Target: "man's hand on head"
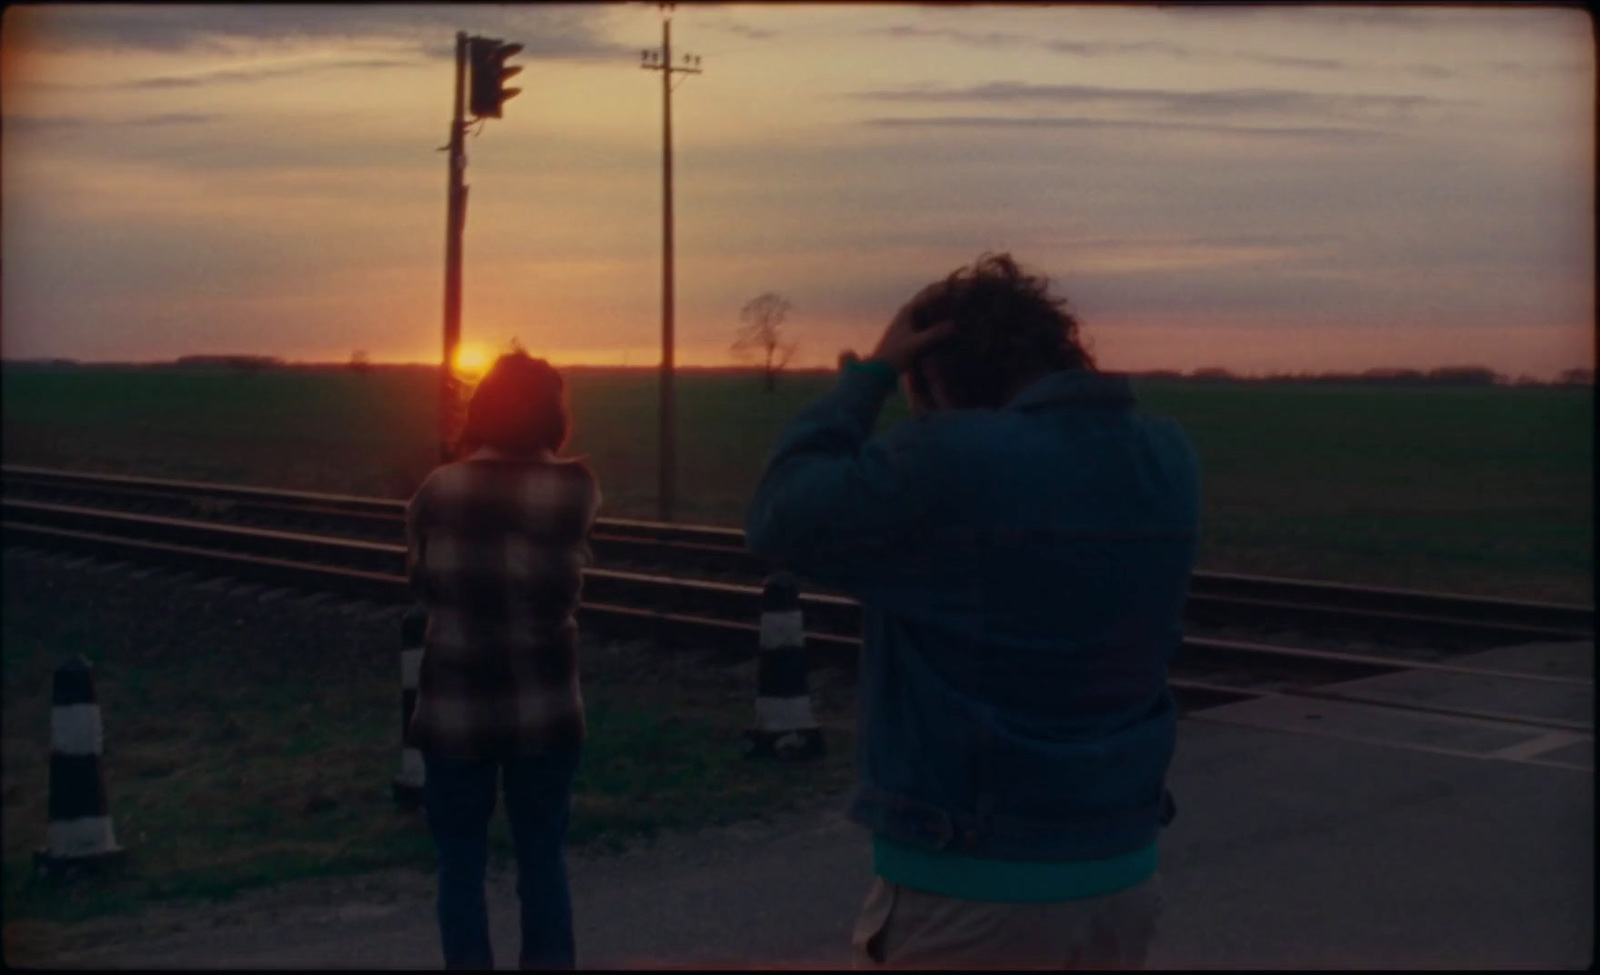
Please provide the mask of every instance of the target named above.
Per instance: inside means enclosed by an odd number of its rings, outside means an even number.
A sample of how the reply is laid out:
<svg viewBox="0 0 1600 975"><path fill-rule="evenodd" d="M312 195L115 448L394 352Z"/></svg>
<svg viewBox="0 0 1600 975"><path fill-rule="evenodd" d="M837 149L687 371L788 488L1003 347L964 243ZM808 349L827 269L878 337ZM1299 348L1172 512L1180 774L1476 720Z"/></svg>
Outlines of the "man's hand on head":
<svg viewBox="0 0 1600 975"><path fill-rule="evenodd" d="M938 294L945 286L945 281L938 281L926 287L899 309L889 324L869 358L883 361L900 373L906 372L914 361L930 348L946 340L954 334L954 322L941 321L922 331L913 330L914 315L917 309Z"/></svg>

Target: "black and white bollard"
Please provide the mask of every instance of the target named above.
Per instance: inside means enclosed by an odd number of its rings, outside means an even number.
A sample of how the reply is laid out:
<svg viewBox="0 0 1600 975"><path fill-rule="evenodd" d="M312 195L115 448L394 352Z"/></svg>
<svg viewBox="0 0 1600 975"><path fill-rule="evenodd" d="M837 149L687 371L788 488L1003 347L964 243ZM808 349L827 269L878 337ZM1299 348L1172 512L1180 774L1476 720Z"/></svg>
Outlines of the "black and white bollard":
<svg viewBox="0 0 1600 975"><path fill-rule="evenodd" d="M401 713L401 771L393 780L393 796L396 803L404 808L416 808L422 804L425 771L421 753L411 742L410 723L415 710L427 620L427 613L419 606L409 610L402 620L401 676L402 680Z"/></svg>
<svg viewBox="0 0 1600 975"><path fill-rule="evenodd" d="M91 664L81 655L57 668L53 680L51 727L52 733L48 811L49 819L46 848L35 852L35 868L43 873L100 868L123 857L126 851L115 842L102 761L103 726L94 688Z"/></svg>
<svg viewBox="0 0 1600 975"><path fill-rule="evenodd" d="M809 759L825 754L824 739L813 714L798 584L792 575L781 571L767 578L763 594L757 674L757 727L744 733L741 743L746 756L775 756L785 759Z"/></svg>

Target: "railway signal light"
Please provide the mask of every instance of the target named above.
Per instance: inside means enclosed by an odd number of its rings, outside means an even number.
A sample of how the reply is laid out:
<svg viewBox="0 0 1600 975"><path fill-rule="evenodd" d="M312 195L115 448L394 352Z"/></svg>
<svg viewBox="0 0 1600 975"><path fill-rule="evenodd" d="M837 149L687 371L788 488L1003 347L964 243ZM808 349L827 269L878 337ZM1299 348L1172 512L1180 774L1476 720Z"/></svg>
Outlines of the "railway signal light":
<svg viewBox="0 0 1600 975"><path fill-rule="evenodd" d="M523 50L523 45L505 43L497 39L474 37L469 40L469 55L471 71L470 96L470 111L473 116L481 118L501 118L504 102L520 93L520 88L504 88L505 81L523 70L521 66L506 67L505 61Z"/></svg>

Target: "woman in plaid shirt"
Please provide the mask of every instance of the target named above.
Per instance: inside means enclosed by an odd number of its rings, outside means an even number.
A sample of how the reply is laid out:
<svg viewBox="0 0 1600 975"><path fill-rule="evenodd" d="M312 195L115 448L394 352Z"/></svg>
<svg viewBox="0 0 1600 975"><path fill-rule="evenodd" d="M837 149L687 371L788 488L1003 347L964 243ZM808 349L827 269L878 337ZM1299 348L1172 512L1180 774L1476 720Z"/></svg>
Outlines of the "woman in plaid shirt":
<svg viewBox="0 0 1600 975"><path fill-rule="evenodd" d="M573 615L579 603L583 567L593 561L586 541L601 501L596 479L582 461L557 457L569 428L563 379L549 364L518 351L499 358L471 396L457 460L430 473L407 507L408 571L414 591L429 614L411 736L425 760L425 813L439 856L438 918L446 967L493 967L484 890L488 828L501 775L517 854L523 967L574 967L574 943L564 852L572 782L586 730L576 662L577 628Z"/></svg>

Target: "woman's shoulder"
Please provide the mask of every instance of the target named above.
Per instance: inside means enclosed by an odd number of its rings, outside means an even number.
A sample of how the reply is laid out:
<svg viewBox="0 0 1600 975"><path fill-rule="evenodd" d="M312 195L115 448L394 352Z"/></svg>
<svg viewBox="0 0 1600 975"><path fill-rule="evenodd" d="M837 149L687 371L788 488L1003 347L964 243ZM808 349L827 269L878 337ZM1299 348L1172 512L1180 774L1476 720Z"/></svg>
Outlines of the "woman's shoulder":
<svg viewBox="0 0 1600 975"><path fill-rule="evenodd" d="M512 476L539 484L557 486L557 492L552 496L547 486L534 490L529 497L542 497L551 502L582 507L589 505L598 494L598 480L583 456L565 457L551 455L509 467Z"/></svg>
<svg viewBox="0 0 1600 975"><path fill-rule="evenodd" d="M559 456L548 452L534 456L507 455L494 452L481 452L453 466L471 470L460 475L470 480L482 479L486 487L498 484L491 492L507 497L518 497L528 502L537 501L540 506L570 506L578 508L595 506L599 495L598 480L584 456Z"/></svg>
<svg viewBox="0 0 1600 975"><path fill-rule="evenodd" d="M596 482L596 476L588 463L586 455L568 456L560 456L552 455L543 462L549 467L572 479L592 484Z"/></svg>
<svg viewBox="0 0 1600 975"><path fill-rule="evenodd" d="M469 462L459 460L442 464L436 467L424 478L408 504L408 511L420 514L425 510L435 512L465 504L471 504L484 494L488 487Z"/></svg>
<svg viewBox="0 0 1600 975"><path fill-rule="evenodd" d="M458 462L447 462L434 467L426 474L422 478L411 498L413 504L438 490L440 484L451 480L454 468L458 466Z"/></svg>

